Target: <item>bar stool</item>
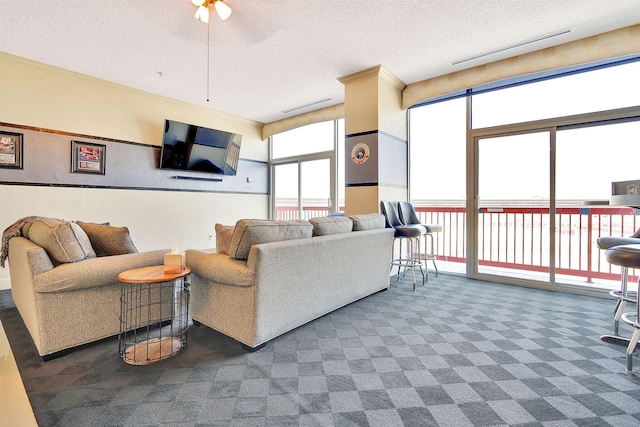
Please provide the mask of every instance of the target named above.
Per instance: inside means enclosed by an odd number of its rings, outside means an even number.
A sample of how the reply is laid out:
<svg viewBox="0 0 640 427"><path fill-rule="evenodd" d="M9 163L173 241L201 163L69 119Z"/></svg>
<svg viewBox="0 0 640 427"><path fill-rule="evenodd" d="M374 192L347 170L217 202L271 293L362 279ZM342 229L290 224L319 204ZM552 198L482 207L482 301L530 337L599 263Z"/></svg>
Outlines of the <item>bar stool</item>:
<svg viewBox="0 0 640 427"><path fill-rule="evenodd" d="M630 244L626 245L616 246L608 249L605 254L607 260L612 264L628 268L640 268L640 244ZM640 279L638 282L638 289L635 301L627 298L627 302L636 302L636 312L628 312L621 315L621 319L626 323L632 326L635 330L628 344L626 352L626 373L632 374L632 361L633 354L637 348L638 341L640 340L640 304L638 304L637 296L640 291Z"/></svg>
<svg viewBox="0 0 640 427"><path fill-rule="evenodd" d="M628 290L628 267L621 265L621 280L620 289L610 291L609 294L617 300L614 311L613 330L613 335L604 335L600 337L602 341L623 345L628 345L628 339L619 337L619 322L624 311L625 306L627 302L637 302L637 291ZM607 250L616 246L635 244L640 244L640 229L630 237L604 236L597 238L598 247L603 250Z"/></svg>
<svg viewBox="0 0 640 427"><path fill-rule="evenodd" d="M398 267L398 281L399 279L400 270L403 266L405 270L410 269L412 274L413 290L415 291L416 286L415 275L415 269L419 268L422 275L422 283L424 286L425 280L425 276L422 267L422 261L415 257L416 250L419 250L419 240L423 230L417 226L411 225L404 225L399 219L396 213L394 205L388 201L380 201L380 207L381 213L385 216L386 224L386 228L393 228L395 232L392 250L391 270L396 264ZM402 244L405 240L408 244L408 254L404 259L402 256ZM399 241L399 258L394 258L395 242Z"/></svg>
<svg viewBox="0 0 640 427"><path fill-rule="evenodd" d="M404 201L398 201L398 209L400 220L404 225L417 225L423 230L424 242L424 252L419 251L418 256L425 261L425 268L427 271L427 281L428 279L428 274L427 261L431 259L436 273L436 278L438 275L438 270L435 261L437 257L434 246L434 238L433 233L440 232L442 231L442 226L437 224L425 224L421 223L413 206L410 202ZM430 238L430 251L427 250L427 238Z"/></svg>

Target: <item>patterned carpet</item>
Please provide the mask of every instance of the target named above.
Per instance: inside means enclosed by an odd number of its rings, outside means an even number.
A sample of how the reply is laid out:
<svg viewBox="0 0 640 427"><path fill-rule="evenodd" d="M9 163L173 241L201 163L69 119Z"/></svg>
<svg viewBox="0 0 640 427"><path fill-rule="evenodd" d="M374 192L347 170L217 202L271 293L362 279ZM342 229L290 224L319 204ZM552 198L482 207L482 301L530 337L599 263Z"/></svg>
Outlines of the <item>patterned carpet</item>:
<svg viewBox="0 0 640 427"><path fill-rule="evenodd" d="M40 359L7 291L0 291L0 313L37 419L40 426L327 426L555 426L640 426L640 357L633 357L638 376L625 375L625 348L600 341L598 336L611 332L614 301L501 285L441 274L413 292L410 281L392 279L391 288L350 305L277 338L255 353L244 352L238 343L205 327L190 327L188 344L176 357L148 366L130 366L119 360L117 338L110 338L45 363ZM630 337L631 329L625 324L621 333Z"/></svg>

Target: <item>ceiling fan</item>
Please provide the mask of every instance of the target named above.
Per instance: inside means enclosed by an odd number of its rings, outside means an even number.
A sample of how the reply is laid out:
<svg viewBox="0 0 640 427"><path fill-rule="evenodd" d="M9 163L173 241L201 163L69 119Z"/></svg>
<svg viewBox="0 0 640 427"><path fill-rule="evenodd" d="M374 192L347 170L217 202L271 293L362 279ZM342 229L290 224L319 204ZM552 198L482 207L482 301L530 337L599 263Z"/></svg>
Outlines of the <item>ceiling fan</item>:
<svg viewBox="0 0 640 427"><path fill-rule="evenodd" d="M210 82L210 43L209 6L213 5L220 19L225 21L231 15L232 9L221 0L190 0L198 8L195 15L195 18L203 22L207 23L207 94L206 101L209 102Z"/></svg>
<svg viewBox="0 0 640 427"><path fill-rule="evenodd" d="M221 0L191 0L194 5L199 7L196 11L195 18L203 22L208 23L209 21L209 6L213 5L218 15L221 20L225 20L232 14L232 9Z"/></svg>

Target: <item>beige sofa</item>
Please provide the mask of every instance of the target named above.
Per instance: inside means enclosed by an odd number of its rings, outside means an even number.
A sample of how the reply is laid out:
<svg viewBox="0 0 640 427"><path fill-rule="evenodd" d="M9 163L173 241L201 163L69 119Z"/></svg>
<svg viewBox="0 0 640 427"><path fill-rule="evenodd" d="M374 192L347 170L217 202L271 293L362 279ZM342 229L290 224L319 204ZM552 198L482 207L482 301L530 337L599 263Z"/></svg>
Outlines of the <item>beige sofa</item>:
<svg viewBox="0 0 640 427"><path fill-rule="evenodd" d="M248 350L257 350L268 341L295 328L359 299L388 288L394 230L385 228L384 216L377 214L367 214L348 217L327 217L304 221L239 220L235 227L227 227L227 237L221 236L222 227L216 225L218 253L196 250L186 250L186 264L192 269L191 282L191 315L195 324L204 324L240 342Z"/></svg>
<svg viewBox="0 0 640 427"><path fill-rule="evenodd" d="M162 265L166 249L139 253L132 243L127 227L113 227L101 224L78 223L49 218L39 218L27 223L18 235L8 240L8 255L12 297L40 355L46 360L64 353L67 349L118 334L120 326L120 284L117 279L118 274L126 270L151 265Z"/></svg>

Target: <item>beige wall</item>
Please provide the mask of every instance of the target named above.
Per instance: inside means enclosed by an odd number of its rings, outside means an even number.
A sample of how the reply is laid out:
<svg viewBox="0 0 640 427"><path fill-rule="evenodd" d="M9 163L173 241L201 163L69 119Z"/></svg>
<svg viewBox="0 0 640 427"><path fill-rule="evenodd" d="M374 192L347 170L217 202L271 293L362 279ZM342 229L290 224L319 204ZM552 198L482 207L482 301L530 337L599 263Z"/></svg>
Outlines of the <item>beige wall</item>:
<svg viewBox="0 0 640 427"><path fill-rule="evenodd" d="M375 130L378 131L378 108L379 88L377 74L369 73L371 76L366 76L362 79L355 79L347 84L345 84L345 105L344 109L345 117L345 134L348 135Z"/></svg>
<svg viewBox="0 0 640 427"><path fill-rule="evenodd" d="M347 160L345 164L347 185L364 182L368 179L377 181L376 185L356 185L347 187L345 191L345 214L349 215L362 213L379 212L379 201L384 200L407 200L406 156L387 156L390 152L398 153L395 138L404 142L404 152L406 152L407 129L407 112L401 108L402 91L406 85L382 66L377 66L340 78L339 81L345 85L345 134L350 135L375 131L374 140L369 141L371 149L376 153L371 158L378 162L371 166L371 160L366 164L356 165ZM357 142L364 142L361 138ZM349 148L348 140L345 142Z"/></svg>
<svg viewBox="0 0 640 427"><path fill-rule="evenodd" d="M240 158L264 161L268 161L268 145L261 137L262 124L242 118L175 101L0 53L0 122L155 145L161 145L164 122L167 118L243 134ZM44 187L0 184L0 231L29 214L92 222L108 222L129 227L134 241L139 250L169 248L177 244L183 248L205 248L211 245L208 236L213 233L215 223L233 224L240 218L266 218L268 214L268 196L237 194ZM0 269L0 289L10 288L9 268Z"/></svg>
<svg viewBox="0 0 640 427"><path fill-rule="evenodd" d="M394 136L405 141L408 139L407 116L407 110L402 108L402 91L407 85L382 67L380 72L380 77L378 80L378 130Z"/></svg>

